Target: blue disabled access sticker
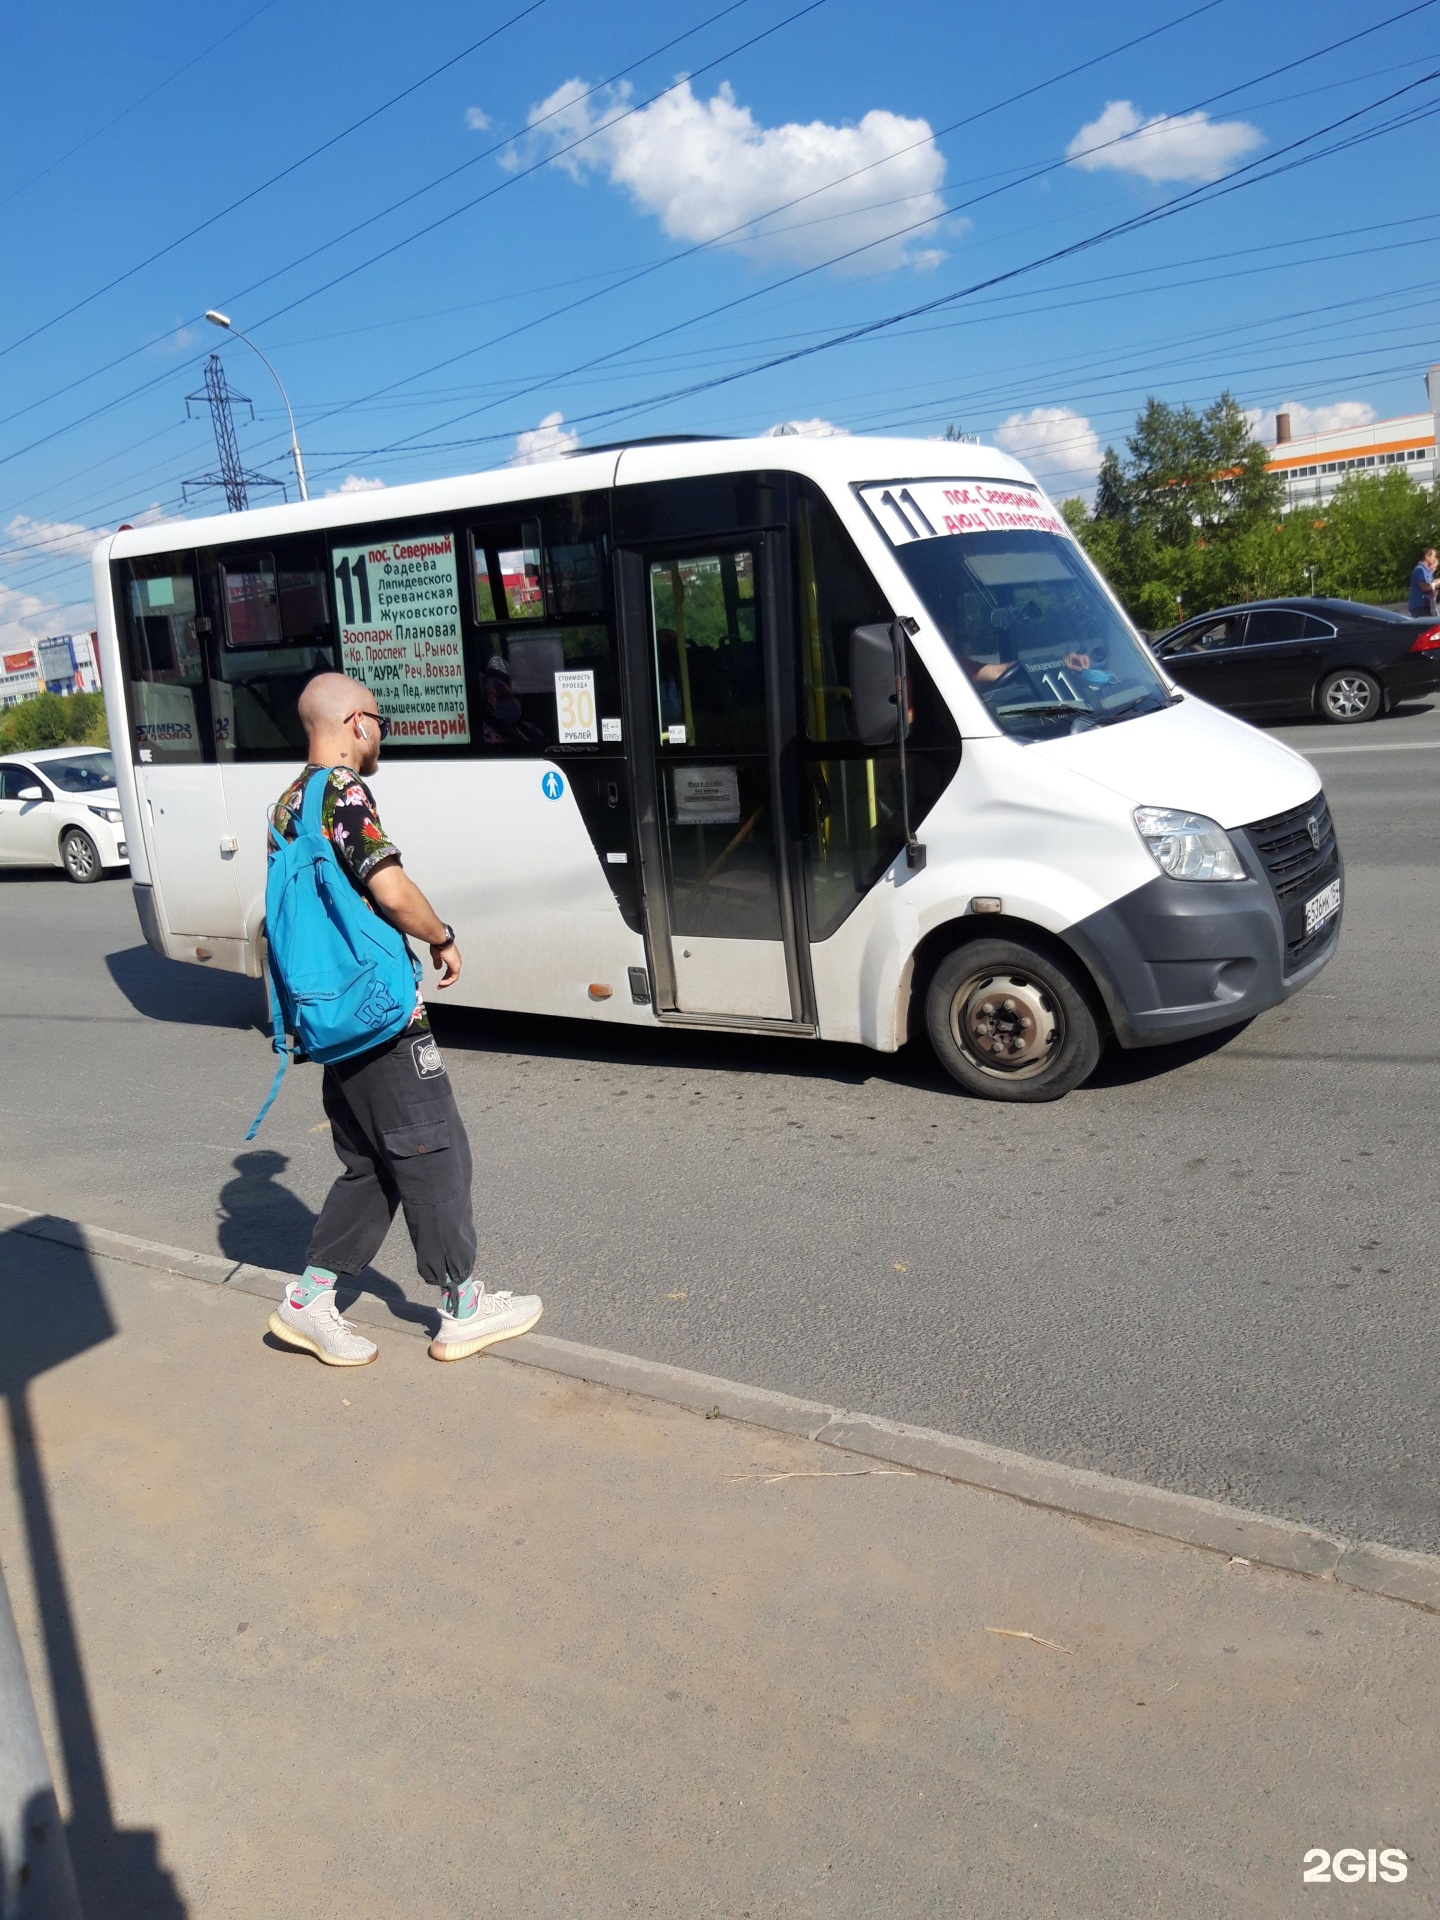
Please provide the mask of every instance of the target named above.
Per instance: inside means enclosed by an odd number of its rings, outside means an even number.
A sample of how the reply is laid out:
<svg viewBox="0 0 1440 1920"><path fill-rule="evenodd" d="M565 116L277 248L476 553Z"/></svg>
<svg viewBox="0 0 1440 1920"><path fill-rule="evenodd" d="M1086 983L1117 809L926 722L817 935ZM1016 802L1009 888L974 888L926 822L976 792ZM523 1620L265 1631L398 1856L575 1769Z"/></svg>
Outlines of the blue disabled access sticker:
<svg viewBox="0 0 1440 1920"><path fill-rule="evenodd" d="M547 799L554 801L562 797L565 789L563 777L556 771L552 769L544 774L541 781L542 791Z"/></svg>

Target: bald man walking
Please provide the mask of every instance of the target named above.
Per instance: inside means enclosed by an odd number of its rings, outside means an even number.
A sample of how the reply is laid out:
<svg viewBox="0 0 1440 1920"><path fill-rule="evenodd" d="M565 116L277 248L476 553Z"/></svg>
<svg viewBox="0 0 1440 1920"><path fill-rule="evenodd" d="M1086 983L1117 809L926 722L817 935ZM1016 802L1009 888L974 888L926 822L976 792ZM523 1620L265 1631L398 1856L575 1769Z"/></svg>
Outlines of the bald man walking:
<svg viewBox="0 0 1440 1920"><path fill-rule="evenodd" d="M441 1289L440 1328L428 1351L436 1360L459 1360L533 1328L543 1311L540 1297L488 1292L472 1277L477 1245L471 1198L472 1166L468 1140L419 988L412 1020L396 1039L324 1068L323 1103L343 1170L329 1192L311 1237L305 1271L269 1319L275 1337L334 1366L362 1366L377 1358L378 1347L338 1314L334 1290L339 1274L359 1274L377 1254L398 1208L403 1208L421 1277ZM368 905L402 933L427 944L443 991L460 978L462 960L453 932L402 868L399 850L386 835L365 777L375 772L388 728L369 689L342 674L324 673L308 682L298 704L308 743L308 765L277 802L270 818L277 838L292 839L298 830L304 793L312 778L326 781L321 826L348 878Z"/></svg>

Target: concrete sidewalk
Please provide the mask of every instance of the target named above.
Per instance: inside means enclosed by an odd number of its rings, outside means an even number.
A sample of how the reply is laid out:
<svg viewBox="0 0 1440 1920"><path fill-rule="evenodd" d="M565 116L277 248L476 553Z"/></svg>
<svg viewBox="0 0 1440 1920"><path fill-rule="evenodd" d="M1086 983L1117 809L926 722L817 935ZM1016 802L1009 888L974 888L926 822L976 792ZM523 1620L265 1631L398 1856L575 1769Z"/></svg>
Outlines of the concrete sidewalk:
<svg viewBox="0 0 1440 1920"><path fill-rule="evenodd" d="M260 1299L8 1232L0 1235L0 1379L11 1403L0 1476L0 1549L57 1769L89 1920L426 1917L695 1916L697 1920L1276 1915L1440 1910L1440 1616L894 1468L810 1442L491 1360L434 1366L413 1326L382 1330L379 1365L343 1372L267 1347ZM1412 1862L1404 1885L1301 1887L1302 1855L1315 1849L1403 1847Z"/></svg>

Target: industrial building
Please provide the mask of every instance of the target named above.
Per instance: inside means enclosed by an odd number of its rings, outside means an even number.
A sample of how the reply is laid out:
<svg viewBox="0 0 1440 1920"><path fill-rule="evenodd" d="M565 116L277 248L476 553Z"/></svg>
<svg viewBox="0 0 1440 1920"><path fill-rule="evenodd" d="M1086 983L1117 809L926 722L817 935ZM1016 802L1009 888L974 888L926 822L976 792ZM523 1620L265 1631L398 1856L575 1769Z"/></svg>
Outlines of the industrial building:
<svg viewBox="0 0 1440 1920"><path fill-rule="evenodd" d="M1440 365L1434 365L1425 377L1429 405L1426 411L1324 433L1292 437L1290 414L1282 412L1275 415L1275 438L1267 468L1286 481L1286 509L1325 504L1350 472L1361 471L1378 476L1394 466L1401 466L1415 485L1429 487L1436 479L1437 416L1440 412Z"/></svg>

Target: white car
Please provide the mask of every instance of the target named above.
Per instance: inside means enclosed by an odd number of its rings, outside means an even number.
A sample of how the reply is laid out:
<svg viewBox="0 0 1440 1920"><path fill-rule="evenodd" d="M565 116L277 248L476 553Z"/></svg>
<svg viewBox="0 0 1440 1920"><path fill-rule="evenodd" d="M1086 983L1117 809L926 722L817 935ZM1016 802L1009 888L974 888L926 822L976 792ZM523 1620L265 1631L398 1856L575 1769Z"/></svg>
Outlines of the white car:
<svg viewBox="0 0 1440 1920"><path fill-rule="evenodd" d="M85 747L65 747L0 756L0 866L59 866L76 883L90 883L128 864L128 854L110 750Z"/></svg>

